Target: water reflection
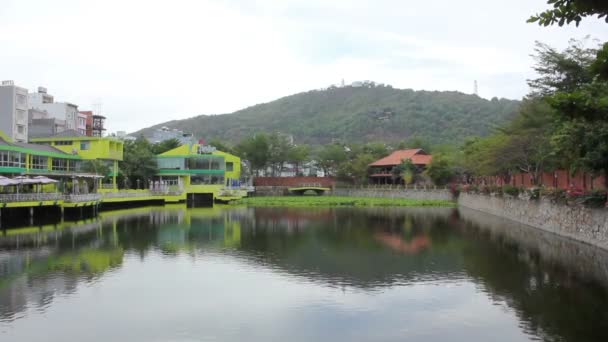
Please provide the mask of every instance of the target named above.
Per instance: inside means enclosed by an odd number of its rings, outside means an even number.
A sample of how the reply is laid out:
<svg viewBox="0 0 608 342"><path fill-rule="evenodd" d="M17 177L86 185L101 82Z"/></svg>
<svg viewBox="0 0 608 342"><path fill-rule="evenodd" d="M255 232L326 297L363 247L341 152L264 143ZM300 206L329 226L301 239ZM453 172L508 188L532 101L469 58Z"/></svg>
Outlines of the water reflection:
<svg viewBox="0 0 608 342"><path fill-rule="evenodd" d="M459 212L449 208L370 208L366 209L222 208L189 209L179 206L107 212L97 219L79 223L8 230L0 238L0 335L15 341L72 339L78 337L90 340L285 340L401 340L409 338L431 340L541 340L586 341L608 340L608 296L606 290L608 253L466 209ZM81 328L67 333L60 329L71 316ZM101 329L98 325L113 326L111 330ZM90 315L98 321L78 318Z"/></svg>

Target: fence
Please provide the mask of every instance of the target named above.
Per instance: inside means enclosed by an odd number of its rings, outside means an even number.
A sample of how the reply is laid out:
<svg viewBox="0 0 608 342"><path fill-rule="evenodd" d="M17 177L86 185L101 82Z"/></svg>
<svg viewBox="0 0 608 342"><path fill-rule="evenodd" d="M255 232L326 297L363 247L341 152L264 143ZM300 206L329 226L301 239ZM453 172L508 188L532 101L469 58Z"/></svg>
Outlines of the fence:
<svg viewBox="0 0 608 342"><path fill-rule="evenodd" d="M573 188L585 190L598 190L605 189L605 180L604 176L595 176L591 174L583 172L579 172L573 175L569 172L565 170L558 170L551 172L545 172L540 174L536 186L540 186L564 189L568 189ZM518 173L507 177L501 176L483 176L475 178L473 183L480 185L493 185L498 186L511 185L517 187L523 187L527 188L535 186L533 181L534 177L531 173Z"/></svg>
<svg viewBox="0 0 608 342"><path fill-rule="evenodd" d="M25 193L21 194L0 194L0 202L6 203L11 202L23 202L36 201L34 202L43 201L49 201L62 200L63 198L62 194L56 193Z"/></svg>
<svg viewBox="0 0 608 342"><path fill-rule="evenodd" d="M323 187L333 187L335 184L335 179L328 177L301 177L255 177L253 180L253 185L257 187L258 186L275 186L296 187L302 184L308 184L312 183L319 184Z"/></svg>
<svg viewBox="0 0 608 342"><path fill-rule="evenodd" d="M101 194L93 193L95 194L74 194L64 195L64 200L67 202L80 202L97 201L101 199Z"/></svg>

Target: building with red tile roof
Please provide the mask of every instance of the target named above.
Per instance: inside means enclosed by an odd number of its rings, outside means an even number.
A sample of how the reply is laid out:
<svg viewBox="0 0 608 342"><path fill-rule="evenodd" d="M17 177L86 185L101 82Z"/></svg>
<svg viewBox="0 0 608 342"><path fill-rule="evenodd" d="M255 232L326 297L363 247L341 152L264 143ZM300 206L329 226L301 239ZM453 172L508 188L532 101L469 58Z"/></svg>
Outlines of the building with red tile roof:
<svg viewBox="0 0 608 342"><path fill-rule="evenodd" d="M409 149L405 150L398 150L393 152L389 155L370 164L369 163L370 171L370 182L374 184L401 184L403 180L399 177L395 177L393 173L393 169L404 161L408 159L421 170L427 167L432 162L432 156L421 149Z"/></svg>

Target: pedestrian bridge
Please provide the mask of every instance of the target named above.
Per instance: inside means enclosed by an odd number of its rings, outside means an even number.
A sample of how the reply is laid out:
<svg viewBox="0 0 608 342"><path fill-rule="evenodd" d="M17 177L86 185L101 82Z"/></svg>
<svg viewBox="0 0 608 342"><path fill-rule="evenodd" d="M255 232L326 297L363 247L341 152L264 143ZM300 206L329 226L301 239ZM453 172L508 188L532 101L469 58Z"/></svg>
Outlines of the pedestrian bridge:
<svg viewBox="0 0 608 342"><path fill-rule="evenodd" d="M319 183L311 183L307 184L301 184L296 187L292 187L288 188L288 191L293 194L300 195L304 195L307 191L310 192L315 192L318 196L322 195L326 192L331 190L331 188L325 187L324 187Z"/></svg>

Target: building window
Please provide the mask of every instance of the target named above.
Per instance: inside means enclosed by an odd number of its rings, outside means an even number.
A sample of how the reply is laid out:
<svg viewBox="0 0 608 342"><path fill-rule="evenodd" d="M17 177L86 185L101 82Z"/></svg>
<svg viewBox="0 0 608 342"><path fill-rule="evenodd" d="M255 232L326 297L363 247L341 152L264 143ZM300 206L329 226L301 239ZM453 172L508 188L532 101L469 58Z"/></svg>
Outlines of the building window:
<svg viewBox="0 0 608 342"><path fill-rule="evenodd" d="M183 158L158 158L157 160L158 168L161 169L168 169L179 170L184 169L185 163L185 159Z"/></svg>
<svg viewBox="0 0 608 342"><path fill-rule="evenodd" d="M215 185L219 184L223 185L224 183L224 176L222 175L192 175L190 179L191 186L192 185Z"/></svg>
<svg viewBox="0 0 608 342"><path fill-rule="evenodd" d="M47 169L48 167L48 157L36 156L32 156L32 162L30 168L33 169Z"/></svg>
<svg viewBox="0 0 608 342"><path fill-rule="evenodd" d="M0 151L0 166L5 167L16 167L25 168L25 158L23 154L18 152L4 151Z"/></svg>
<svg viewBox="0 0 608 342"><path fill-rule="evenodd" d="M27 119L27 115L25 110L16 109L16 121L24 123Z"/></svg>
<svg viewBox="0 0 608 342"><path fill-rule="evenodd" d="M233 169L233 162L226 162L226 171L230 172L233 171L234 167Z"/></svg>
<svg viewBox="0 0 608 342"><path fill-rule="evenodd" d="M90 142L88 141L82 141L80 144L80 149L83 150L89 150L90 148Z"/></svg>
<svg viewBox="0 0 608 342"><path fill-rule="evenodd" d="M17 132L20 134L25 134L25 126L23 125L17 125Z"/></svg>
<svg viewBox="0 0 608 342"><path fill-rule="evenodd" d="M55 141L54 145L57 146L67 146L72 145L72 141Z"/></svg>
<svg viewBox="0 0 608 342"><path fill-rule="evenodd" d="M23 94L17 94L16 97L16 101L18 105L25 106L27 105L27 96Z"/></svg>
<svg viewBox="0 0 608 342"><path fill-rule="evenodd" d="M68 164L66 159L53 158L52 163L52 170L55 171L67 171L68 169Z"/></svg>
<svg viewBox="0 0 608 342"><path fill-rule="evenodd" d="M197 157L188 159L188 168L192 170L224 170L225 164L224 166L224 161L223 157L216 157L206 156L204 157Z"/></svg>

